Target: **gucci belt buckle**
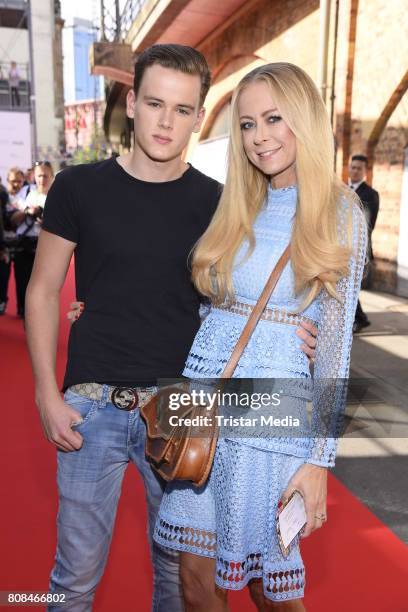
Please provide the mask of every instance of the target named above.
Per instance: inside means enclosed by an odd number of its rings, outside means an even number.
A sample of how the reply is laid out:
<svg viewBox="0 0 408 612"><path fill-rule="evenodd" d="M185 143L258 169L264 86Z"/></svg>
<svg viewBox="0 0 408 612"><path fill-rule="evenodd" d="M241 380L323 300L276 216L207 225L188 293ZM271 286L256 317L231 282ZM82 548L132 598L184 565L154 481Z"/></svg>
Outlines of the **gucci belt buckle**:
<svg viewBox="0 0 408 612"><path fill-rule="evenodd" d="M136 406L138 402L138 395L136 391L131 388L121 387L117 387L112 390L111 396L111 400L115 407L121 410L128 411L132 410Z"/></svg>

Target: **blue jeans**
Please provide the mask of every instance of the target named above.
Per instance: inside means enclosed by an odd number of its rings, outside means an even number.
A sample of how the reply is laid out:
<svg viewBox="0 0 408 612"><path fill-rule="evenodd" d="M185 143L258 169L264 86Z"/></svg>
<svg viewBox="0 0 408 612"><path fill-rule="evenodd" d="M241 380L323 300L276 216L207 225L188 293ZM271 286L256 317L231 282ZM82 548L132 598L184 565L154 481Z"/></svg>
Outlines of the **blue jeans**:
<svg viewBox="0 0 408 612"><path fill-rule="evenodd" d="M66 594L66 605L52 605L46 609L51 612L63 609L72 612L90 612L97 586L102 576L108 555L123 477L130 460L136 465L144 481L148 511L148 534L154 573L153 612L182 612L183 608L179 577L179 562L178 555L154 543L152 538L156 517L163 493L163 482L152 470L144 455L145 427L137 408L129 412L118 410L107 398L109 388L104 385L102 401L93 401L68 390L65 395L65 401L82 415L83 421L73 427L84 437L83 446L79 451L67 452L58 451L58 473L59 507L57 519L58 536L55 563L50 580L50 592Z"/></svg>

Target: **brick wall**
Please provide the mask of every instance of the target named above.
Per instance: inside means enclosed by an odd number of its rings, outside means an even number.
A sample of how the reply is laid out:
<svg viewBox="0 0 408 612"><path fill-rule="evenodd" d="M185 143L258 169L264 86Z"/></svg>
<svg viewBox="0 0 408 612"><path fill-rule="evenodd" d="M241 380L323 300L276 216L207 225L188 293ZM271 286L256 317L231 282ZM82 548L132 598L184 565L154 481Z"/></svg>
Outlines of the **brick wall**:
<svg viewBox="0 0 408 612"><path fill-rule="evenodd" d="M375 124L404 73L408 54L408 11L403 11L399 0L341 0L339 10L334 97L334 125L337 147L337 171L345 180L349 154L366 151L368 140ZM204 134L212 122L220 105L243 75L262 61L288 61L301 65L316 81L318 66L319 29L319 3L314 0L290 0L284 3L273 0L264 0L238 21L234 22L217 38L212 38L201 47L215 75L215 80L207 101L207 117L204 129ZM388 121L376 148L373 172L373 185L380 193L381 206L373 241L374 252L377 259L373 280L376 287L392 291L396 286L396 260L398 251L400 200L404 149L408 142L408 104L405 97L399 104ZM328 79L327 106L331 110L331 82L334 62L335 20L335 2L331 6L331 22L328 61ZM195 146L197 139L190 146Z"/></svg>
<svg viewBox="0 0 408 612"><path fill-rule="evenodd" d="M400 204L403 170L404 150L408 143L408 128L398 124L393 116L381 137L376 149L373 179L373 186L380 192L380 210L376 227L373 236L373 248L375 256L379 259L395 263L397 257L399 240L406 240L407 237L400 236L399 228L400 216ZM386 267L395 274L395 266ZM377 278L377 287L384 279Z"/></svg>
<svg viewBox="0 0 408 612"><path fill-rule="evenodd" d="M373 185L380 193L381 206L373 241L374 252L377 259L377 271L373 277L377 285L391 290L397 286L396 273L399 236L400 201L404 150L408 142L408 103L406 95L396 106L392 103L398 83L405 87L404 76L407 69L408 45L408 14L400 0L341 0L338 4L338 21L337 38L335 30L336 2L331 2L331 19L329 37L327 106L333 117L333 125L336 141L336 172L346 180L349 155L355 153L366 153L380 117L387 117L373 156ZM315 81L318 73L320 26L319 0L260 0L257 4L250 3L248 11L232 22L218 35L211 34L200 45L200 50L205 54L215 77L206 102L207 114L202 133L207 133L217 113L242 76L259 64L270 61L288 61L302 66ZM197 143L198 135L191 140L188 155Z"/></svg>
<svg viewBox="0 0 408 612"><path fill-rule="evenodd" d="M315 79L317 72L317 63L316 44L318 44L319 27L318 0L289 0L283 3L278 0L264 0L257 4L255 9L233 23L217 38L203 44L200 49L205 55L213 73L216 74L215 83L211 89L206 103L208 120L210 120L212 111L220 99L233 90L238 81L250 70L260 63L276 61L288 61L300 65Z"/></svg>
<svg viewBox="0 0 408 612"><path fill-rule="evenodd" d="M369 138L377 121L407 69L408 45L408 11L404 10L399 0L361 0L357 1L357 22L355 44L354 48L347 39L350 17L349 12L354 0L344 0L340 5L339 42L336 95L339 102L336 106L337 113L336 138L339 148L337 169L339 173L349 160L343 158L342 146L345 136L342 130L342 110L347 104L345 93L347 81L346 58L352 58L352 72L350 153L366 153ZM397 265L398 241L404 238L399 235L400 205L404 151L408 143L408 100L406 94L389 118L375 150L373 167L372 186L380 192L380 210L373 238L373 249L376 260L372 287L393 292L397 285Z"/></svg>

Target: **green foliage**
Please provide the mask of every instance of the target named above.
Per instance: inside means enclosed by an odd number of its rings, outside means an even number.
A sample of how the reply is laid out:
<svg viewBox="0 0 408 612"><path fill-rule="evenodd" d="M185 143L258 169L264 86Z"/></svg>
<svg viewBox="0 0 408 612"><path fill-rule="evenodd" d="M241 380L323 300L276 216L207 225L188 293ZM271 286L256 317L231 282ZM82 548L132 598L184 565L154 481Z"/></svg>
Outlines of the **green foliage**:
<svg viewBox="0 0 408 612"><path fill-rule="evenodd" d="M99 128L93 136L91 144L86 147L80 147L73 153L72 162L73 165L85 163L89 163L105 159L110 156L107 151L107 144L104 135L103 130Z"/></svg>
<svg viewBox="0 0 408 612"><path fill-rule="evenodd" d="M72 160L73 165L85 163L89 163L105 159L107 157L106 148L97 148L90 146L76 150L73 155Z"/></svg>

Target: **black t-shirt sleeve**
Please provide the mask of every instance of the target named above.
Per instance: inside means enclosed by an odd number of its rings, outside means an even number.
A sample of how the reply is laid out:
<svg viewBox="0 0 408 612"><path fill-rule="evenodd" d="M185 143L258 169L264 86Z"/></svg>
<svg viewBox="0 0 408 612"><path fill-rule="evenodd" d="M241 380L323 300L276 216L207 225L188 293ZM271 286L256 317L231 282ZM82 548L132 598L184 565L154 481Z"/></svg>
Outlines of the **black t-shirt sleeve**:
<svg viewBox="0 0 408 612"><path fill-rule="evenodd" d="M57 174L48 194L45 203L42 226L45 230L75 243L79 242L79 221L77 201L73 187L73 178L71 174L72 169L66 169Z"/></svg>
<svg viewBox="0 0 408 612"><path fill-rule="evenodd" d="M222 193L224 185L216 181L213 181L212 196L211 201L210 199L211 205L211 219L214 214L218 206Z"/></svg>

